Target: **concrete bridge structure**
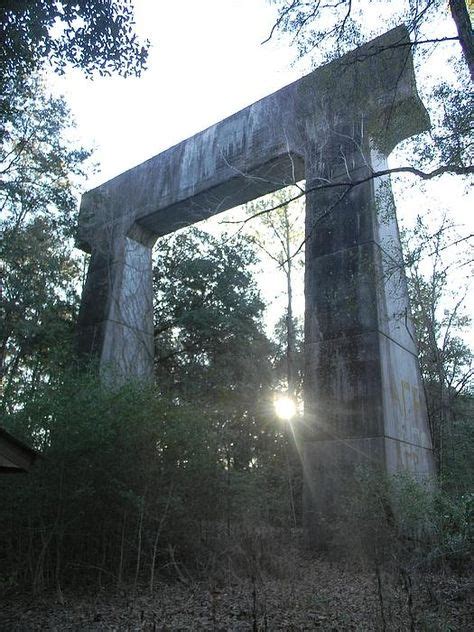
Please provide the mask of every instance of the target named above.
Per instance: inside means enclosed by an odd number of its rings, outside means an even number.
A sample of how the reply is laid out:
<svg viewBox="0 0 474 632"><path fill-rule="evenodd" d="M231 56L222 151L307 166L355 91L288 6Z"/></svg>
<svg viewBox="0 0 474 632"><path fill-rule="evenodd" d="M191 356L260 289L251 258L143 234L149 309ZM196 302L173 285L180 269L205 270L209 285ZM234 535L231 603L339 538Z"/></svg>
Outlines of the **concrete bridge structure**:
<svg viewBox="0 0 474 632"><path fill-rule="evenodd" d="M432 451L413 329L411 324L396 216L388 176L374 178L374 174L386 169L386 157L399 142L429 128L429 117L417 94L408 32L402 25L83 195L77 243L92 254L79 317L78 343L81 354L98 356L102 371L113 369L118 379L151 379L153 370L152 247L158 237L304 179L306 183L305 350L304 422L305 520L310 537L317 540L322 529L322 518L336 508L341 489L358 464L373 464L390 473L403 469L424 476L433 474Z"/></svg>

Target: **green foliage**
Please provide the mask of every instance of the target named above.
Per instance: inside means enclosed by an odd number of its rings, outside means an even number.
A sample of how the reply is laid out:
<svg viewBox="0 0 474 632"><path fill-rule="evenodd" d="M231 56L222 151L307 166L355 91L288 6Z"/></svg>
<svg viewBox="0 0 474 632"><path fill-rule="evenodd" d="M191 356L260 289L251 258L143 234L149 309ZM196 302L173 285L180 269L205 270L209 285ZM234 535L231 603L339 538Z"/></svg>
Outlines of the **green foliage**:
<svg viewBox="0 0 474 632"><path fill-rule="evenodd" d="M474 451L474 399L471 395L457 397L452 406L452 416L442 428L441 441L443 458L441 463L440 480L444 490L456 497L473 492L474 486L474 470L472 466Z"/></svg>
<svg viewBox="0 0 474 632"><path fill-rule="evenodd" d="M464 252L459 246L464 240L459 237L455 226L444 217L434 231L423 218L418 217L415 228L402 234L404 250L410 254L406 257L406 268L410 301L417 338L421 370L425 386L433 441L442 479L452 478L449 473L456 470L456 450L460 449L459 455L461 464L461 454L472 448L472 433L469 429L468 414L460 415L465 419L463 424L459 418L458 401L463 409L469 408L468 402L472 396L472 380L474 373L472 351L463 337L472 322L464 301L469 291L464 278L456 284L451 276L454 265L459 269L470 263L470 253L468 249ZM455 261L449 255L452 244L459 245ZM463 428L465 432L464 439L459 434ZM466 477L471 483L473 477ZM464 398L467 404L462 404Z"/></svg>
<svg viewBox="0 0 474 632"><path fill-rule="evenodd" d="M231 242L226 236L216 239L201 231L193 229L159 242L154 272L155 286L155 304L156 374L160 390L179 401L201 406L212 420L223 447L222 460L229 467L248 469L262 446L271 441L275 436L269 393L272 383L271 361L272 346L264 334L262 320L263 306L252 272L257 259L251 243L243 237Z"/></svg>
<svg viewBox="0 0 474 632"><path fill-rule="evenodd" d="M228 537L244 525L287 524L287 506L282 508L287 482L285 473L279 466L278 445L272 449L273 466L265 468L263 461L251 471L241 470L221 457L225 449L213 418L200 408L180 404L158 395L153 388L132 383L120 389L108 390L99 384L95 367L88 372L58 374L47 384L41 384L25 395L24 406L5 417L5 426L12 433L40 450L42 457L28 476L1 478L2 510L0 514L0 561L2 585L29 585L35 591L53 585L77 584L85 580L117 583L137 579L153 583L155 577L179 574L184 566L194 572L208 562L223 526Z"/></svg>
<svg viewBox="0 0 474 632"><path fill-rule="evenodd" d="M31 73L47 62L59 73L63 73L67 63L79 68L89 75L95 72L105 75L115 72L125 76L139 74L145 65L149 42L140 43L133 29L134 25L133 5L130 0L63 0L59 2L50 2L46 0L8 0L3 2L0 11L2 43L0 61L2 93L5 85Z"/></svg>
<svg viewBox="0 0 474 632"><path fill-rule="evenodd" d="M435 518L434 522L436 530L433 546L428 555L428 560L436 562L440 560L459 567L467 566L471 560L474 552L474 496L471 491L458 497L454 497L444 493L439 493L435 498Z"/></svg>
<svg viewBox="0 0 474 632"><path fill-rule="evenodd" d="M48 218L52 209L56 209L56 222L73 227L73 213L76 203L72 186L83 173L82 163L89 157L90 153L70 141L70 131L74 126L68 107L63 98L55 98L47 93L44 83L35 75L25 80L16 82L8 93L3 95L9 106L8 117L2 118L0 127L2 187L1 208L14 226L21 224L33 213Z"/></svg>
<svg viewBox="0 0 474 632"><path fill-rule="evenodd" d="M230 382L235 382L239 379L240 350L252 344L265 341L261 329L261 319L264 306L260 298L252 273L252 268L256 262L255 254L248 242L242 237L231 243L225 235L218 240L201 231L192 229L169 238L160 240L157 247L154 271L155 295L155 332L157 336L158 366L163 365L170 371L173 364L195 371L194 380L200 372L213 367L222 370L222 358L227 360L231 353L235 354L234 366L227 369L238 372Z"/></svg>
<svg viewBox="0 0 474 632"><path fill-rule="evenodd" d="M446 566L457 569L463 569L469 564L474 548L474 531L472 527L473 503L472 492L454 496L435 486L433 481L417 480L405 473L389 476L365 469L358 469L354 482L349 487L344 507L333 523L334 545L343 550L345 555L354 556L370 566L382 567L396 573L418 573L431 567Z"/></svg>
<svg viewBox="0 0 474 632"><path fill-rule="evenodd" d="M18 396L26 381L34 381L51 366L58 362L68 346L67 341L71 336L77 303L78 262L71 258L72 245L71 240L75 226L77 206L76 189L78 183L84 175L84 165L90 153L74 146L67 136L73 124L64 101L47 95L40 81L33 78L16 86L16 91L9 95L9 119L2 122L0 152L0 168L3 176L0 191L0 202L2 225L1 255L2 267L2 321L0 333L0 365L3 369L6 407L20 404Z"/></svg>
<svg viewBox="0 0 474 632"><path fill-rule="evenodd" d="M455 68L460 79L457 84L453 85L446 82L441 82L434 87L430 99L438 106L431 116L435 123L432 135L433 144L424 146L424 151L420 152L421 158L437 159L442 164L464 167L472 165L473 157L472 134L473 127L474 93L463 84L463 68L459 61L455 58L451 60L451 65Z"/></svg>
<svg viewBox="0 0 474 632"><path fill-rule="evenodd" d="M130 575L142 561L148 573L151 548L158 529L166 543L183 547L196 525L219 514L219 480L213 438L205 418L183 407L179 408L156 396L153 390L132 384L119 390L109 391L99 386L96 370L80 375L68 374L32 392L22 409L6 417L5 425L11 432L35 445L43 454L32 475L13 481L10 476L1 479L3 506L0 518L2 571L19 583L30 582L35 590L67 576L72 581L85 574L104 574L115 577ZM145 538L140 549L137 528Z"/></svg>

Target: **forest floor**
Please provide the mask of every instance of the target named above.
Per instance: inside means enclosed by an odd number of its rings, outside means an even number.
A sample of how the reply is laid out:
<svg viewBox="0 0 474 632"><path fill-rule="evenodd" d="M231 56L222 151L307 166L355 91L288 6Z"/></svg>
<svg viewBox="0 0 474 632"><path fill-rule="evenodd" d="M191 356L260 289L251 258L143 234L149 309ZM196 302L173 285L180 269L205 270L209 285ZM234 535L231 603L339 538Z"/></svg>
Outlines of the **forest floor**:
<svg viewBox="0 0 474 632"><path fill-rule="evenodd" d="M391 631L420 630L445 632L474 630L471 584L468 577L442 573L432 573L411 577L411 588L399 580L385 574L379 575L343 564L321 559L306 560L296 559L272 576L268 574L225 582L200 582L158 583L151 594L147 587L114 589L110 588L86 592L64 590L60 593L45 593L35 597L14 593L3 595L0 602L0 632L33 632L39 630L66 631L176 631L180 630L255 631L355 630L360 631L382 630Z"/></svg>

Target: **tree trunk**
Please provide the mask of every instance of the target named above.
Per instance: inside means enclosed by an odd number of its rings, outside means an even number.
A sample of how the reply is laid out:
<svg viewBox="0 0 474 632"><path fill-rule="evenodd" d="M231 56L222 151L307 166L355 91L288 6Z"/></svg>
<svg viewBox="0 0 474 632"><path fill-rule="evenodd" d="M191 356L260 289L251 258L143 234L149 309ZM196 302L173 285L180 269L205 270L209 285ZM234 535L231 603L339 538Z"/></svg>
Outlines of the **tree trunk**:
<svg viewBox="0 0 474 632"><path fill-rule="evenodd" d="M124 556L125 533L127 516L126 511L124 511L122 523L121 538L120 548L119 565L118 573L117 577L117 581L118 587L122 585L123 576Z"/></svg>
<svg viewBox="0 0 474 632"><path fill-rule="evenodd" d="M158 544L162 529L167 516L172 495L173 487L172 485L169 491L167 502L157 528L154 540L153 547L151 564L150 575L150 579L149 590L152 595L154 587L154 582L155 568L158 549Z"/></svg>
<svg viewBox="0 0 474 632"><path fill-rule="evenodd" d="M287 260L287 267L286 271L287 281L287 366L287 385L289 397L294 398L296 387L295 371L294 352L295 348L294 333L293 311L292 282L292 264L290 247L290 229L288 217L288 211L285 207L285 256Z"/></svg>
<svg viewBox="0 0 474 632"><path fill-rule="evenodd" d="M135 594L139 577L142 551L143 524L145 508L145 495L141 500L138 529L137 538L137 550L136 563L134 583L134 594Z"/></svg>
<svg viewBox="0 0 474 632"><path fill-rule="evenodd" d="M454 20L465 60L469 68L471 79L474 83L474 40L471 22L465 0L450 0L449 4L453 20Z"/></svg>

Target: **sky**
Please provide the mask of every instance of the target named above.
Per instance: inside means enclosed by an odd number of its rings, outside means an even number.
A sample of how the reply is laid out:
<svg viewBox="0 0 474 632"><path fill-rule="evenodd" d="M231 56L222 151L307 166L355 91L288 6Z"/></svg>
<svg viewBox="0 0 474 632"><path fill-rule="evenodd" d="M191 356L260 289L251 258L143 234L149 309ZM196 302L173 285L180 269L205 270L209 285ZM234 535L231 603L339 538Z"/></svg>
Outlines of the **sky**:
<svg viewBox="0 0 474 632"><path fill-rule="evenodd" d="M211 125L298 78L302 73L290 67L295 55L289 47L275 41L260 45L269 34L276 12L265 0L145 0L136 0L136 29L139 34L150 39L152 45L147 70L140 79L105 78L92 81L82 77L80 72L69 72L63 77L54 79L55 88L67 98L77 122L81 139L96 146L95 158L100 162L101 170L87 185L91 188Z"/></svg>
<svg viewBox="0 0 474 632"><path fill-rule="evenodd" d="M276 8L263 0L135 0L137 33L151 41L148 69L141 78L111 78L87 79L78 71L69 71L62 77L50 76L54 91L65 95L77 124L76 134L82 145L95 147L94 157L100 168L87 182L86 189L90 189L299 78L309 70L309 62L295 64L296 50L287 39L275 38L262 45L276 19ZM408 190L400 185L394 186L399 219L404 224L411 224L418 213L432 206L435 218L446 207L462 233L470 215L469 202L464 190L454 178L444 177L425 188L418 186ZM266 265L260 282L266 301L274 304L272 323L284 304L284 276ZM300 278L297 294L297 311L303 311L302 283ZM401 160L396 154L391 160Z"/></svg>
<svg viewBox="0 0 474 632"><path fill-rule="evenodd" d="M276 10L264 0L167 0L135 0L137 32L151 41L148 69L141 78L109 78L87 79L78 71L69 71L62 77L50 76L54 91L66 97L77 125L75 136L86 146L95 146L94 158L99 164L99 170L86 182L86 189L91 189L288 84L302 76L304 71L292 67L296 52L285 42L274 39L263 45L275 20ZM284 309L285 299L285 281L282 273L265 261L258 279L264 298L273 307L266 316L267 326L270 331ZM301 315L304 309L303 277L296 278L295 309ZM225 217L220 216L206 227L215 233L221 230L215 224ZM237 230L237 227L226 225L225 230Z"/></svg>

